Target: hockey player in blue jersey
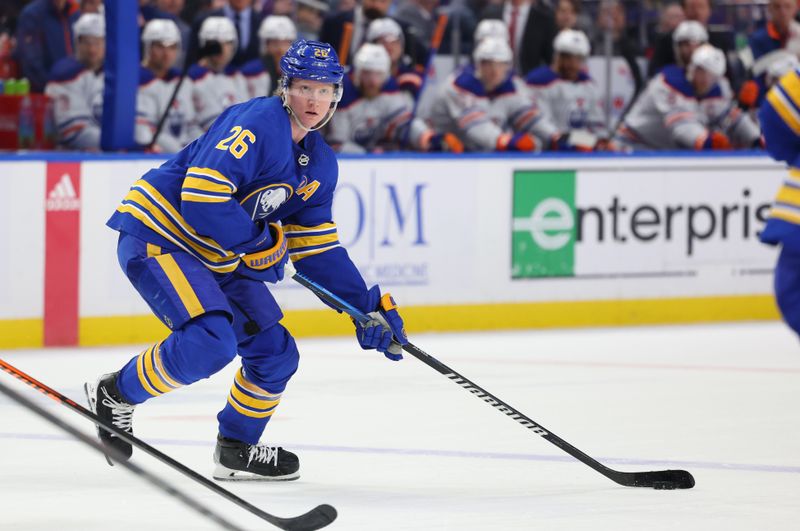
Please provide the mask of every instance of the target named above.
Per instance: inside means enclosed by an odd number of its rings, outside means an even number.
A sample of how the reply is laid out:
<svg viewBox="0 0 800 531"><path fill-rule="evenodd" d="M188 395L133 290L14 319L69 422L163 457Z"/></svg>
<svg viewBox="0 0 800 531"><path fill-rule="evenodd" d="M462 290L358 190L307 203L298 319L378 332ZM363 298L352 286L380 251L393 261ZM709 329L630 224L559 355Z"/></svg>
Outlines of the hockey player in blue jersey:
<svg viewBox="0 0 800 531"><path fill-rule="evenodd" d="M341 97L343 70L333 49L323 42L299 40L281 57L281 96L256 98L225 110L204 134L158 168L151 170L135 182L107 224L119 232L118 257L123 271L160 320L172 330L170 335L131 359L122 369L85 385L91 407L102 418L129 432L135 405L214 374L240 355L241 361L225 405L218 415L219 433L214 458L216 479L297 479L300 463L294 453L258 442L298 364L298 349L290 333L279 323L282 313L266 284L281 281L287 258L300 270L374 318L367 326L355 325L361 348L378 350L391 360L402 359L400 344L406 342L402 320L391 296L375 286L369 289L340 243L330 209L339 171L335 155L317 131L331 118ZM112 434L99 429L103 443L130 457L132 447Z"/></svg>
<svg viewBox="0 0 800 531"><path fill-rule="evenodd" d="M766 149L773 158L788 164L789 172L772 205L766 225L760 237L766 244L782 246L775 270L774 283L776 301L784 320L796 333L800 334L800 69L795 69L782 77L769 91L759 111L759 116Z"/></svg>

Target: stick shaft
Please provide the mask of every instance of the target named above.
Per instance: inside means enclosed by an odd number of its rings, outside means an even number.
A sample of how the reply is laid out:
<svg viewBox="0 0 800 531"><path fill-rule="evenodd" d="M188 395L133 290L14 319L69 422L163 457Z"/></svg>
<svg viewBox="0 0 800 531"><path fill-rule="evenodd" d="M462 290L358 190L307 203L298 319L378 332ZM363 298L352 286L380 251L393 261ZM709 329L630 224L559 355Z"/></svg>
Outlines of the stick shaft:
<svg viewBox="0 0 800 531"><path fill-rule="evenodd" d="M115 458L116 462L140 478L178 500L195 511L218 524L223 528L236 531L241 531L242 529L203 505L160 478L133 463L120 458ZM111 453L114 458L113 452L103 448L97 441L78 430L4 384L0 383L0 392L30 411L56 426L84 444L103 454Z"/></svg>
<svg viewBox="0 0 800 531"><path fill-rule="evenodd" d="M630 473L619 472L609 468L575 447L514 408L411 343L407 343L402 349L476 396L536 434L547 440L567 453L615 482L632 487ZM298 282L308 288L327 303L351 316L362 324L369 322L370 318L362 312L339 297L301 273L296 272L292 278Z"/></svg>
<svg viewBox="0 0 800 531"><path fill-rule="evenodd" d="M189 478L218 494L255 515L279 527L285 526L285 519L269 514L225 489L138 438L106 422L91 411L50 387L4 361L0 358L0 369L15 377L38 390L57 402L69 408L98 425L136 447Z"/></svg>

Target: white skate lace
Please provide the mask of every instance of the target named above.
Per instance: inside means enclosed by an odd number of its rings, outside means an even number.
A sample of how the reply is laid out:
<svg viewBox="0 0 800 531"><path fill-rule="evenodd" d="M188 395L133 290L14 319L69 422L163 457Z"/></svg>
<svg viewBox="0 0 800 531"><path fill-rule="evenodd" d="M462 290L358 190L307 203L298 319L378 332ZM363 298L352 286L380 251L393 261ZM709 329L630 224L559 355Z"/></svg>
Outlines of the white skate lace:
<svg viewBox="0 0 800 531"><path fill-rule="evenodd" d="M117 401L111 397L104 387L101 387L101 391L105 398L102 398L101 403L105 406L110 408L112 413L112 424L118 428L125 431L130 431L132 424L132 416L135 406L127 403Z"/></svg>
<svg viewBox="0 0 800 531"><path fill-rule="evenodd" d="M267 464L271 461L274 466L278 466L278 447L271 447L261 444L257 445L250 445L249 452L248 467L253 460Z"/></svg>

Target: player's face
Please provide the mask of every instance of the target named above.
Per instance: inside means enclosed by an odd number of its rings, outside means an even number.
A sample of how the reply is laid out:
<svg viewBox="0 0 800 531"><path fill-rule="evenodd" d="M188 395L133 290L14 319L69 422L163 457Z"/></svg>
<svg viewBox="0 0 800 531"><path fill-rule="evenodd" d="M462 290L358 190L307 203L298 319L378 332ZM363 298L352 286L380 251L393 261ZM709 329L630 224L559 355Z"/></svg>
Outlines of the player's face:
<svg viewBox="0 0 800 531"><path fill-rule="evenodd" d="M717 80L715 76L702 68L695 68L692 76L691 83L697 95L703 95L709 92L713 87Z"/></svg>
<svg viewBox="0 0 800 531"><path fill-rule="evenodd" d="M177 59L178 48L178 44L166 45L159 42L155 42L151 44L148 55L148 66L154 70L161 71L171 68Z"/></svg>
<svg viewBox="0 0 800 531"><path fill-rule="evenodd" d="M584 66L584 60L583 56L561 53L556 54L556 69L559 75L564 79L574 81L578 79L578 77Z"/></svg>
<svg viewBox="0 0 800 531"><path fill-rule="evenodd" d="M303 125L308 128L312 128L324 119L334 99L334 92L335 88L333 84L310 80L294 79L287 92L288 103L294 113Z"/></svg>
<svg viewBox="0 0 800 531"><path fill-rule="evenodd" d="M363 95L369 99L376 97L381 91L381 89L386 80L386 76L383 72L368 70L358 71L359 87Z"/></svg>
<svg viewBox="0 0 800 531"><path fill-rule="evenodd" d="M484 60L479 62L478 69L479 77L486 91L491 92L501 84L507 77L511 67L510 63L506 62Z"/></svg>
<svg viewBox="0 0 800 531"><path fill-rule="evenodd" d="M77 59L90 70L98 70L103 64L105 53L105 39L102 37L88 36L82 36L78 38L77 47Z"/></svg>
<svg viewBox="0 0 800 531"><path fill-rule="evenodd" d="M695 49L700 46L701 43L688 40L678 42L677 46L679 59L681 65L687 65L690 63L691 57Z"/></svg>
<svg viewBox="0 0 800 531"><path fill-rule="evenodd" d="M284 55L291 45L293 41L286 39L271 39L266 42L266 50L268 55L276 59L276 64L278 63L280 58Z"/></svg>
<svg viewBox="0 0 800 531"><path fill-rule="evenodd" d="M390 57L392 64L396 64L401 58L403 54L403 43L399 38L385 37L378 40L379 44L383 45Z"/></svg>
<svg viewBox="0 0 800 531"><path fill-rule="evenodd" d="M218 71L224 69L231 61L235 53L236 49L233 41L220 42L221 52L215 55L209 56L208 59L213 69Z"/></svg>

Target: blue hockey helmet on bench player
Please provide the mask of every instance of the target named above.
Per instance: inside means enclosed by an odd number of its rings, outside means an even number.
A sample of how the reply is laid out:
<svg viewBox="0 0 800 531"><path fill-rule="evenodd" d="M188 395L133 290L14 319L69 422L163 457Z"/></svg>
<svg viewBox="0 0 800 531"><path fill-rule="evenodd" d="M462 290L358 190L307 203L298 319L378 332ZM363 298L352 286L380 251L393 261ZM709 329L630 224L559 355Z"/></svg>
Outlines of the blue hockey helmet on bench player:
<svg viewBox="0 0 800 531"><path fill-rule="evenodd" d="M280 60L280 65L282 73L281 84L281 95L283 104L298 126L307 131L315 131L324 126L331 118L342 95L344 70L333 47L327 43L311 40L299 39L293 43ZM326 116L320 123L310 129L302 124L288 103L287 94L293 79L300 79L334 84L333 100Z"/></svg>

